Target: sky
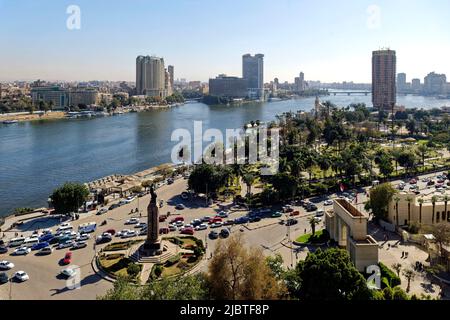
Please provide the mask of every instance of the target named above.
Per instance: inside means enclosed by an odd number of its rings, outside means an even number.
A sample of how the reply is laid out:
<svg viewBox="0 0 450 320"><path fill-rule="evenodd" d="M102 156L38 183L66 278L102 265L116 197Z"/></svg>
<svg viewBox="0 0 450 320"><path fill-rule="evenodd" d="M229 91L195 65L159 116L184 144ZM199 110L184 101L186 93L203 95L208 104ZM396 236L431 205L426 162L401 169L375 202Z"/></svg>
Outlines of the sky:
<svg viewBox="0 0 450 320"><path fill-rule="evenodd" d="M450 0L339 0L219 0L0 0L0 81L25 80L114 80L135 81L135 60L138 55L154 55L164 57L166 65L175 65L175 78L205 81L221 73L242 77L242 54L264 53L264 81L269 82L275 77L292 83L301 70L305 73L305 79L326 82L352 81L371 83L371 51L387 47L397 51L397 71L407 73L407 82L414 78L422 78L431 71L450 74ZM76 29L77 16L67 10L73 4L80 9L80 26Z"/></svg>

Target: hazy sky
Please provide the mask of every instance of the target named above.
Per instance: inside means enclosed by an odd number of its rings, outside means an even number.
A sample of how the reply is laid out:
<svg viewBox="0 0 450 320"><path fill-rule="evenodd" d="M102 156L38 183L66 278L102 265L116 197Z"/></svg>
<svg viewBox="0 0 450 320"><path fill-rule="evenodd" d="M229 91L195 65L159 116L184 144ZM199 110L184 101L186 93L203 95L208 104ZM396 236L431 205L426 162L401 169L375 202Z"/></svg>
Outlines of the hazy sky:
<svg viewBox="0 0 450 320"><path fill-rule="evenodd" d="M245 53L265 53L265 82L271 81L274 77L292 82L299 72L304 71L306 80L371 82L371 51L385 46L397 51L397 72L406 72L408 82L414 77L422 78L430 71L450 74L450 0L385 0L381 1L351 0L308 0L94 0L0 0L0 80L33 80L38 78L50 80L135 80L135 59L137 55L153 54L164 57L166 63L175 65L175 78L206 81L220 73L241 76L241 56ZM66 12L68 5L78 5L81 10L81 29L69 30L66 25L69 16Z"/></svg>

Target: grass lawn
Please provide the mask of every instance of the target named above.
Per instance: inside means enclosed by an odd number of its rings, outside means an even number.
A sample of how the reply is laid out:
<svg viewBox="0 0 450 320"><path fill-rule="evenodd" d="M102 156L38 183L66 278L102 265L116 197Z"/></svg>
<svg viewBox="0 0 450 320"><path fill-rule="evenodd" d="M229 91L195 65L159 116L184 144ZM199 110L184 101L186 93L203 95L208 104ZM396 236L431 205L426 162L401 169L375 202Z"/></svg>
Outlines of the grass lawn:
<svg viewBox="0 0 450 320"><path fill-rule="evenodd" d="M297 238L295 241L299 243L309 243L311 238L312 234L306 234ZM316 231L315 234L314 238L318 238L322 235L323 231L324 230L318 230L320 231Z"/></svg>
<svg viewBox="0 0 450 320"><path fill-rule="evenodd" d="M142 240L129 240L131 241L113 243L106 246L103 250L104 251L114 251L125 250L129 248L133 245L139 242L142 242Z"/></svg>
<svg viewBox="0 0 450 320"><path fill-rule="evenodd" d="M132 262L129 258L125 258L124 255L120 254L110 254L112 255L102 256L99 258L99 262L102 267L105 271L114 275L118 277L119 276L129 276L127 269L130 263L132 263ZM138 274L136 278L140 275Z"/></svg>

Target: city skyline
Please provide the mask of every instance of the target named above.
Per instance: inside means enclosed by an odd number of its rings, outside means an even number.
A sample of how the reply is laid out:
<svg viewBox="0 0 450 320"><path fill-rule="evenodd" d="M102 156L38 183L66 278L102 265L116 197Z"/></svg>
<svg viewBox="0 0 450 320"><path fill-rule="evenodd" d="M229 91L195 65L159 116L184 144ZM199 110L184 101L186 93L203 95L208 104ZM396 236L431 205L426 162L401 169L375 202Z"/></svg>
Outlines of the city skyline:
<svg viewBox="0 0 450 320"><path fill-rule="evenodd" d="M84 81L92 80L135 81L135 57L139 55L155 55L163 57L177 68L177 77L206 82L220 73L238 77L241 73L240 57L247 52L259 52L265 55L265 83L279 77L280 82L293 81L300 71L304 71L307 80L319 80L323 82L338 82L347 81L370 83L371 73L371 51L386 47L396 50L398 58L397 72L405 72L409 78L423 78L430 72L450 74L450 45L443 42L450 34L450 22L444 18L450 8L450 3L438 0L431 9L424 1L408 2L362 1L339 4L322 1L315 3L300 1L258 1L212 3L202 0L184 1L168 4L161 1L136 1L133 5L111 0L106 7L102 2L83 1L60 1L56 3L46 0L35 3L26 0L19 3L8 0L0 1L0 17L8 27L0 29L0 36L11 46L0 54L3 63L0 81L43 79L47 80ZM79 30L67 30L67 6L77 4L81 11L81 25ZM47 19L41 19L44 12Z"/></svg>

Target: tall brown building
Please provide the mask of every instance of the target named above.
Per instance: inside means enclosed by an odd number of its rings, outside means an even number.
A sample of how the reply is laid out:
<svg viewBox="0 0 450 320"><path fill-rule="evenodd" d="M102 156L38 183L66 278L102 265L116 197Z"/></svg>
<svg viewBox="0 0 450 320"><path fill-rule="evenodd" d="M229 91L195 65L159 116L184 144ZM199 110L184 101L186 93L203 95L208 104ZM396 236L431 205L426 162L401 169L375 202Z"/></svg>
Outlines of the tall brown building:
<svg viewBox="0 0 450 320"><path fill-rule="evenodd" d="M386 110L392 110L396 102L396 51L388 49L386 50L373 51L372 60L372 101L374 108Z"/></svg>

